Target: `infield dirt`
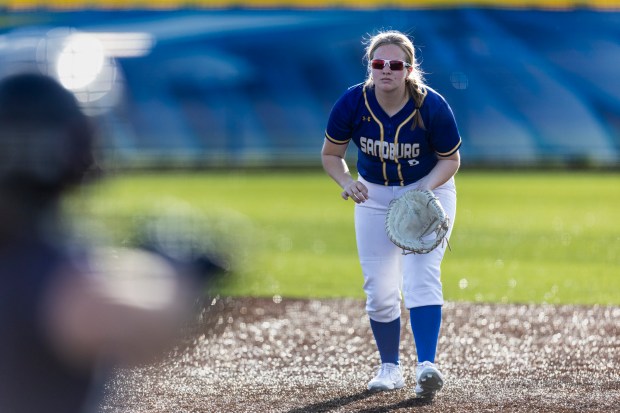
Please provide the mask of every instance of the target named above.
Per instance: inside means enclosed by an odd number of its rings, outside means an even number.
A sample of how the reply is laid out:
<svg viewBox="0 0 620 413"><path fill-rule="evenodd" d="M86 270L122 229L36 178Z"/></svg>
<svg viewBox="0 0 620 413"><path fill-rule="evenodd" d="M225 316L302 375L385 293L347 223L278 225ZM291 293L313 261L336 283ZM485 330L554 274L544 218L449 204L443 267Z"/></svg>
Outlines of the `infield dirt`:
<svg viewBox="0 0 620 413"><path fill-rule="evenodd" d="M116 371L114 380L108 385L101 413L267 412L297 413L308 412L352 412L363 413L418 412L620 412L620 307L602 307L501 304L447 303L444 307L437 362L446 380L445 389L432 401L416 399L413 391L415 350L406 310L402 318L401 362L406 382L405 389L379 393L369 393L365 387L379 364L363 301L348 299L318 300L276 299L256 298L226 298L206 307L196 324L188 328L186 340L163 361L144 367Z"/></svg>

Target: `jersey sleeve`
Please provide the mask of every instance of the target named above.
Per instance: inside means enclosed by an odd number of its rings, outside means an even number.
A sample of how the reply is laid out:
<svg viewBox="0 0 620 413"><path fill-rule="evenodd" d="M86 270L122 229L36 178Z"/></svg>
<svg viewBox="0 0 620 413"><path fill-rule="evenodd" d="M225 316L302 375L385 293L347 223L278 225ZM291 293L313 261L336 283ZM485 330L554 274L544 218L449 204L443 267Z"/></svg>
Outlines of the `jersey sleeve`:
<svg viewBox="0 0 620 413"><path fill-rule="evenodd" d="M437 155L441 157L448 157L457 152L460 147L462 142L453 112L448 103L440 96L438 96L437 110L433 115L431 127L431 142Z"/></svg>
<svg viewBox="0 0 620 413"><path fill-rule="evenodd" d="M351 89L341 96L334 105L330 113L325 133L325 138L332 143L341 145L348 144L351 139L353 112L351 101Z"/></svg>

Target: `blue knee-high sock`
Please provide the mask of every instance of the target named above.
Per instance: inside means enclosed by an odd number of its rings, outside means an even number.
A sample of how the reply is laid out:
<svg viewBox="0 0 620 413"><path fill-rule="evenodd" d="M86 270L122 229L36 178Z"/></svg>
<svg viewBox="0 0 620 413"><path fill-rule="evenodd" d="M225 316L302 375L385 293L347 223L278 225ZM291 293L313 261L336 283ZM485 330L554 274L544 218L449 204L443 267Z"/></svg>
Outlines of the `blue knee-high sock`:
<svg viewBox="0 0 620 413"><path fill-rule="evenodd" d="M399 364L400 323L400 317L395 320L387 323L377 321L370 319L371 328L375 339L382 363L388 363Z"/></svg>
<svg viewBox="0 0 620 413"><path fill-rule="evenodd" d="M417 307L410 309L410 320L414 337L419 362L429 361L434 363L435 359L440 328L441 324L442 310L442 306L437 305Z"/></svg>

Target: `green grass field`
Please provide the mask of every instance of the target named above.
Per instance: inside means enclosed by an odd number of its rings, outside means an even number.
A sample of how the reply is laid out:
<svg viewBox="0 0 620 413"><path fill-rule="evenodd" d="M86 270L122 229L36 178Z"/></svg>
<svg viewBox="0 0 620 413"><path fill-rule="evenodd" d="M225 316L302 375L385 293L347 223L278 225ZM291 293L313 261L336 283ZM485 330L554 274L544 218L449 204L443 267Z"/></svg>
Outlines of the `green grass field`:
<svg viewBox="0 0 620 413"><path fill-rule="evenodd" d="M455 227L451 241L452 250L444 258L442 278L446 300L453 301L602 304L620 305L620 174L584 172L486 172L461 171L457 177L458 209ZM226 287L226 294L295 297L363 297L361 270L357 260L353 222L353 202L340 199L338 186L320 170L315 172L272 171L266 172L249 171L234 173L212 172L144 174L111 178L70 199L67 207L75 213L84 213L102 221L114 242L122 241L127 216L136 216L161 205L184 203L200 211L217 223L215 233L235 255L239 264L234 284Z"/></svg>

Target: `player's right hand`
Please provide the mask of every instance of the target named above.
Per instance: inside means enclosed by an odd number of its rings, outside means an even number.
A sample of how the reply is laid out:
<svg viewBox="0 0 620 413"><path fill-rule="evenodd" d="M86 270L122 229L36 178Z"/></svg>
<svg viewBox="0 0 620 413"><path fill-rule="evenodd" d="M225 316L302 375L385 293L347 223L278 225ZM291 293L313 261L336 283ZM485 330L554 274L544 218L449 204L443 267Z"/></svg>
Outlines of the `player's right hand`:
<svg viewBox="0 0 620 413"><path fill-rule="evenodd" d="M343 190L341 195L344 200L348 200L350 198L355 202L359 204L364 202L369 199L367 187L362 183L356 180L352 180L344 186Z"/></svg>

